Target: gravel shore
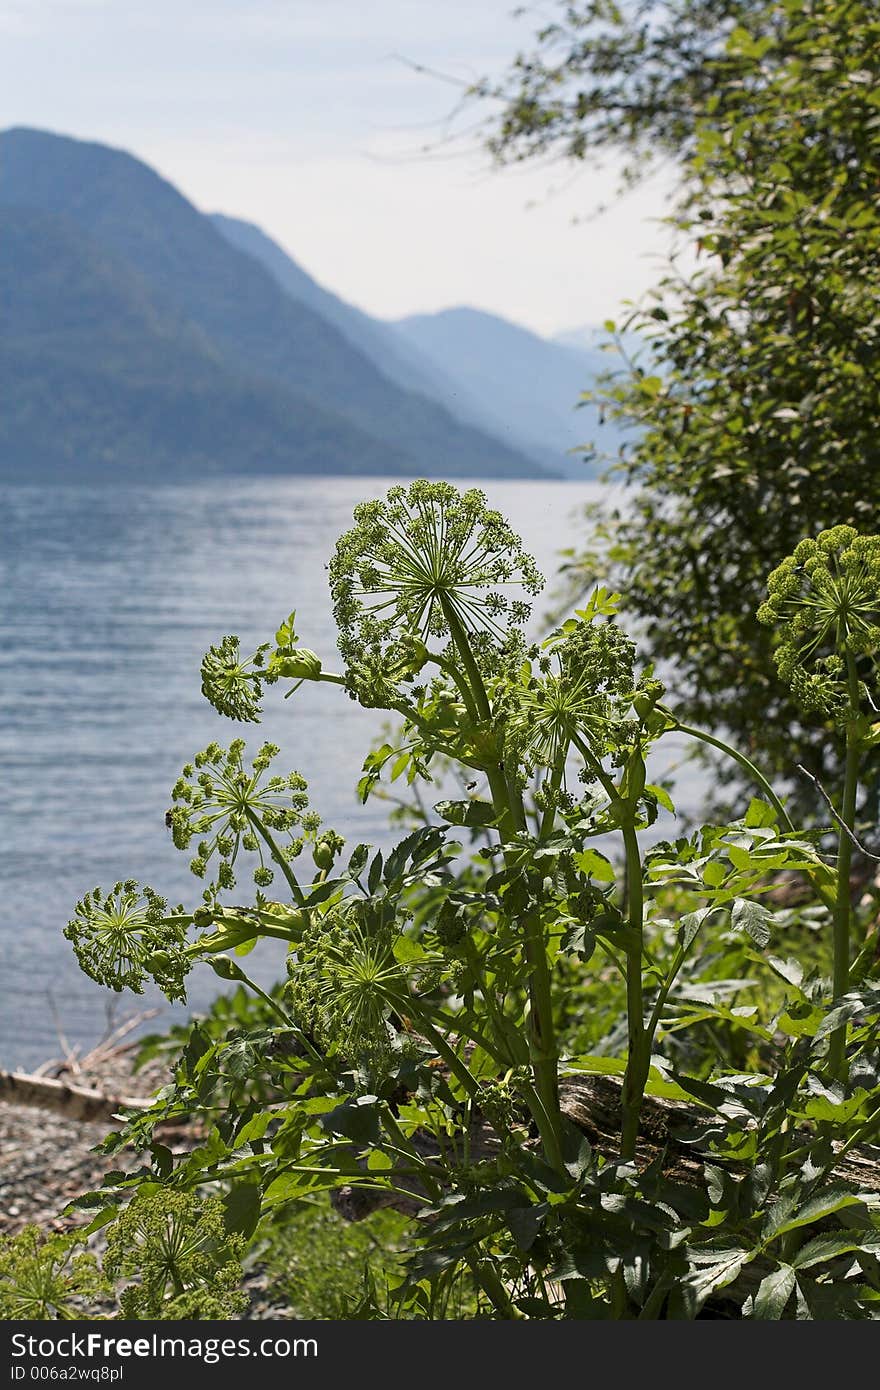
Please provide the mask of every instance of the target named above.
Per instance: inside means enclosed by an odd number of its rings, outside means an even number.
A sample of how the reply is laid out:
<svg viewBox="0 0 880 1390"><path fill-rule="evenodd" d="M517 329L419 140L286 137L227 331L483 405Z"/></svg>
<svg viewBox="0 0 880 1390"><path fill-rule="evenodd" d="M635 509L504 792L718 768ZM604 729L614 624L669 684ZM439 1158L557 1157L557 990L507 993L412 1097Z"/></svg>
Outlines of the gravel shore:
<svg viewBox="0 0 880 1390"><path fill-rule="evenodd" d="M87 1123L69 1119L48 1109L0 1102L0 1234L14 1234L32 1222L47 1230L65 1231L83 1223L84 1217L61 1217L64 1207L73 1197L99 1186L106 1170L126 1166L126 1155L105 1156L92 1151L113 1126L107 1123ZM136 1044L103 1052L99 1049L80 1063L48 1062L40 1074L80 1087L96 1090L107 1096L147 1097L169 1080L166 1066L153 1062L137 1073L133 1066ZM295 1317L294 1310L273 1300L264 1270L257 1260L246 1265L245 1287L250 1301L244 1320ZM112 1318L112 1309L100 1309L94 1316ZM133 1164L140 1160L132 1154L127 1161ZM96 1248L102 1243L98 1232Z"/></svg>

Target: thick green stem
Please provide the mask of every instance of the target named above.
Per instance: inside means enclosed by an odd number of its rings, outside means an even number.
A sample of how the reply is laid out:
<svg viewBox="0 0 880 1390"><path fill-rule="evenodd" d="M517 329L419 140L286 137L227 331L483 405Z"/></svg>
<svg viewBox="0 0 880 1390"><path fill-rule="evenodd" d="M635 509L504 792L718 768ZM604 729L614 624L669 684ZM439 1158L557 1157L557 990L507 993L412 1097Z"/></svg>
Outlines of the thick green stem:
<svg viewBox="0 0 880 1390"><path fill-rule="evenodd" d="M467 1066L443 1036L441 1032L432 1025L424 1013L419 1013L417 1017L419 1025L440 1056L446 1063L451 1073L456 1077L471 1100L479 1099L479 1084Z"/></svg>
<svg viewBox="0 0 880 1390"><path fill-rule="evenodd" d="M554 769L547 783L549 795L548 803L543 812L539 828L539 838L543 840L550 835L555 825L557 806L557 798L564 776L564 754L559 763Z"/></svg>
<svg viewBox="0 0 880 1390"><path fill-rule="evenodd" d="M561 1136L562 1126L558 1095L558 1051L553 1023L552 991L541 914L528 912L523 923L524 951L529 970L529 1051L536 1092L541 1106L534 1115L548 1162L559 1170L564 1170ZM481 673L463 625L453 607L441 599L445 617L480 716L488 725L492 717L492 710ZM517 830L525 827L525 815L521 796L509 783L500 760L496 764L488 766L486 771L502 837L507 838Z"/></svg>
<svg viewBox="0 0 880 1390"><path fill-rule="evenodd" d="M625 885L627 912L626 969L628 1052L622 1092L621 1156L626 1162L635 1156L641 1108L649 1073L652 1033L645 1027L642 970L644 954L644 892L641 856L635 826L635 806L627 802L583 740L576 737L575 746L606 792L619 817L625 853Z"/></svg>
<svg viewBox="0 0 880 1390"><path fill-rule="evenodd" d="M524 923L524 942L526 959L529 966L529 1055L536 1090L544 1115L535 1115L548 1162L559 1170L564 1168L558 1088L558 1049L553 1022L552 988L548 966L542 919L539 912L529 912Z"/></svg>
<svg viewBox="0 0 880 1390"><path fill-rule="evenodd" d="M832 996L835 1001L845 994L849 985L851 899L850 878L860 758L858 742L857 719L860 704L858 679L852 654L847 652L847 661L851 718L848 724L844 787L838 841L836 898L833 913L833 963ZM830 1070L841 1079L844 1067L847 1029L845 1023L831 1034L828 1058Z"/></svg>
<svg viewBox="0 0 880 1390"><path fill-rule="evenodd" d="M651 1037L645 1026L642 978L644 912L642 864L634 820L625 818L621 826L626 858L627 921L626 970L628 1041L628 1056L622 1091L621 1157L626 1162L635 1156L641 1108L649 1073Z"/></svg>

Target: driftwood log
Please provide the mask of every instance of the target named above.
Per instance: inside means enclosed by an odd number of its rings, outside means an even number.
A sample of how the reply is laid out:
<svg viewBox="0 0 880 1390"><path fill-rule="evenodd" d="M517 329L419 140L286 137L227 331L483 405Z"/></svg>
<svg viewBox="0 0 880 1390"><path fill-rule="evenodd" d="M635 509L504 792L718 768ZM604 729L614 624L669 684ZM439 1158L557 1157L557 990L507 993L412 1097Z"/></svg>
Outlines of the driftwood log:
<svg viewBox="0 0 880 1390"><path fill-rule="evenodd" d="M706 1110L677 1101L646 1096L642 1111L640 1140L636 1160L641 1168L660 1157L665 1175L670 1181L697 1186L702 1182L702 1164L683 1137L708 1116ZM621 1117L621 1083L613 1077L585 1075L560 1078L560 1110L585 1136L595 1150L612 1158L618 1154ZM348 1184L332 1194L331 1201L338 1213L351 1222L363 1219L380 1207L392 1207L411 1216L422 1207L424 1194L407 1197L395 1192ZM880 1194L880 1152L866 1149L848 1152L832 1176L857 1184L861 1191ZM476 1120L470 1133L470 1159L475 1163L491 1157L497 1146L497 1137L488 1122ZM431 1136L417 1133L411 1138L415 1149L425 1158L437 1157L438 1149Z"/></svg>
<svg viewBox="0 0 880 1390"><path fill-rule="evenodd" d="M104 1092L46 1077L24 1073L0 1071L0 1101L19 1106L36 1107L54 1112L68 1119L85 1123L109 1123L123 1110L143 1110L149 1107L151 1101L141 1098L108 1095Z"/></svg>

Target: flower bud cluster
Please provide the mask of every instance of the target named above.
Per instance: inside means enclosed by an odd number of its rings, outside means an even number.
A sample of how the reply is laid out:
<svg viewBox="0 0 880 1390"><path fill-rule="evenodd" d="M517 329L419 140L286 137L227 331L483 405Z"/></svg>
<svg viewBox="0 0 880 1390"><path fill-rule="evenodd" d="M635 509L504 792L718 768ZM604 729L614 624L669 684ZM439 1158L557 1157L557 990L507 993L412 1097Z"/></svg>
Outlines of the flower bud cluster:
<svg viewBox="0 0 880 1390"><path fill-rule="evenodd" d="M315 835L320 825L320 816L308 809L307 783L300 773L266 776L279 750L275 744L263 743L248 769L244 762L245 741L237 738L225 751L216 741L196 755L192 763L185 765L172 790L173 804L167 815L175 846L185 852L196 839L197 851L189 866L194 874L203 879L212 858L218 859L216 880L205 890L205 900L210 903L219 891L235 887L234 863L242 850L259 857L252 877L261 888L273 882L274 872L268 861L281 856L287 862L301 854L305 838Z"/></svg>
<svg viewBox="0 0 880 1390"><path fill-rule="evenodd" d="M774 655L780 677L788 684L797 700L806 711L845 723L857 714L851 673L854 658L875 656L880 646L880 536L859 534L850 526L838 526L820 533L816 539L805 539L768 577L768 598L757 612L758 621L777 630L780 640Z"/></svg>
<svg viewBox="0 0 880 1390"><path fill-rule="evenodd" d="M63 933L72 944L80 967L95 981L118 992L127 989L142 994L147 980L151 978L171 1001L185 999L184 979L192 964L184 951L187 921L181 908L172 918L166 917L167 903L148 886L141 890L133 880L115 885L107 894L98 886L76 904L75 914Z"/></svg>

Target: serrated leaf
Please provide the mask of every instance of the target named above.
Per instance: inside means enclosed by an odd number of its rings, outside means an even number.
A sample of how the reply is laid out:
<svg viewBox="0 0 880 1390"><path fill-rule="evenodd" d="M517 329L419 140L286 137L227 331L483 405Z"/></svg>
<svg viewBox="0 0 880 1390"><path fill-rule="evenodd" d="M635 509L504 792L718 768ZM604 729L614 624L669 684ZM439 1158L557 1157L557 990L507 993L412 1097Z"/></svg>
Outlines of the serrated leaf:
<svg viewBox="0 0 880 1390"><path fill-rule="evenodd" d="M667 790L659 785L653 784L647 784L644 789L646 793L650 795L665 809L674 815L675 813L675 806Z"/></svg>
<svg viewBox="0 0 880 1390"><path fill-rule="evenodd" d="M223 1199L224 1211L224 1224L227 1231L250 1237L256 1228L261 1212L261 1189L258 1183L242 1183L234 1184Z"/></svg>
<svg viewBox="0 0 880 1390"><path fill-rule="evenodd" d="M381 850L377 852L370 866L368 881L368 890L371 895L375 893L381 882L382 877L383 857Z"/></svg>
<svg viewBox="0 0 880 1390"><path fill-rule="evenodd" d="M775 825L777 821L777 812L770 804L758 798L752 798L744 819L744 823L748 828L766 827Z"/></svg>
<svg viewBox="0 0 880 1390"><path fill-rule="evenodd" d="M473 828L479 828L494 824L496 817L495 807L490 803L475 799L462 801L439 801L434 807L435 812L452 825Z"/></svg>
<svg viewBox="0 0 880 1390"><path fill-rule="evenodd" d="M862 1199L840 1184L836 1184L811 1198L789 1218L773 1229L773 1239L777 1238L792 1230L809 1225L848 1207L860 1205Z"/></svg>
<svg viewBox="0 0 880 1390"><path fill-rule="evenodd" d="M746 899L736 898L731 909L731 925L734 930L743 930L761 949L769 943L771 934L768 924L773 918L773 914L761 904Z"/></svg>
<svg viewBox="0 0 880 1390"><path fill-rule="evenodd" d="M848 1253L865 1250L876 1256L880 1242L880 1233L862 1238L859 1232L855 1231L826 1232L814 1237L792 1256L791 1261L794 1268L803 1269Z"/></svg>
<svg viewBox="0 0 880 1390"><path fill-rule="evenodd" d="M791 957L783 959L770 955L766 956L766 962L773 971L787 983L791 984L794 988L799 990L804 977L804 971L802 965L795 959Z"/></svg>
<svg viewBox="0 0 880 1390"><path fill-rule="evenodd" d="M353 878L358 877L367 863L369 858L369 845L361 843L356 846L349 860L348 871L349 875Z"/></svg>
<svg viewBox="0 0 880 1390"><path fill-rule="evenodd" d="M606 856L593 849L588 849L573 856L576 868L586 876L599 882L613 883L616 879L615 869Z"/></svg>
<svg viewBox="0 0 880 1390"><path fill-rule="evenodd" d="M683 950L687 950L692 943L704 921L715 910L711 907L704 907L685 915L679 920L678 929L678 938L679 944Z"/></svg>
<svg viewBox="0 0 880 1390"><path fill-rule="evenodd" d="M762 1320L779 1320L794 1290L796 1279L794 1270L790 1264L783 1264L766 1276L762 1281L754 1297L753 1306L753 1317Z"/></svg>

